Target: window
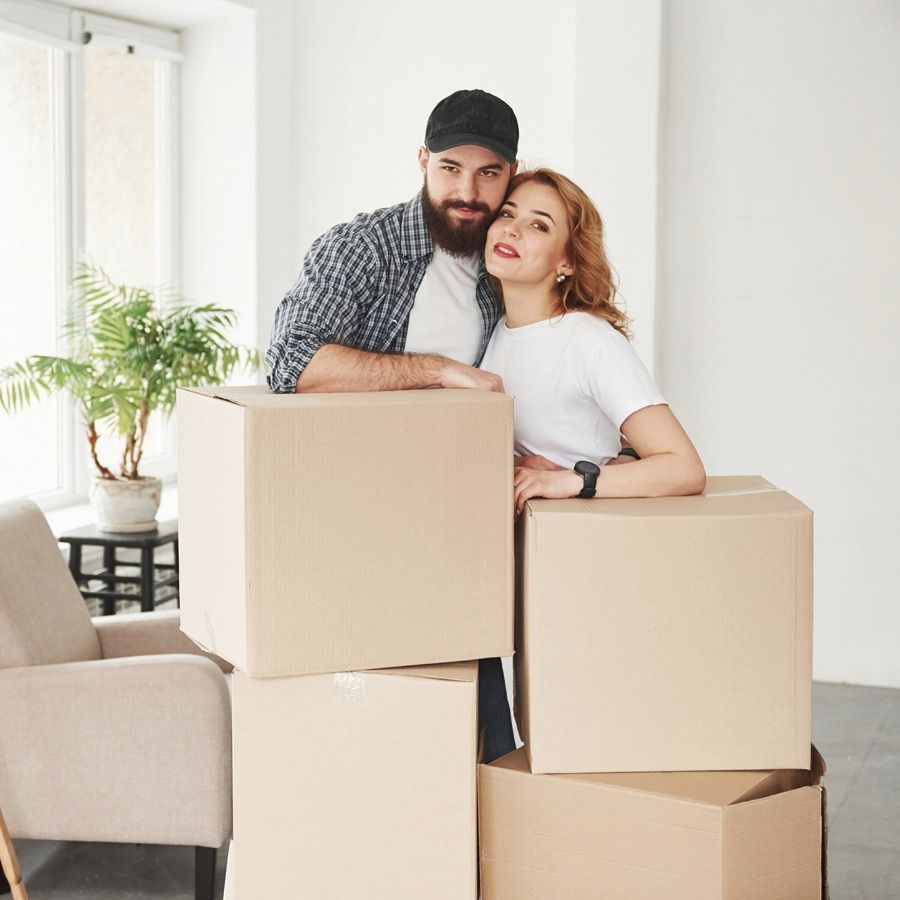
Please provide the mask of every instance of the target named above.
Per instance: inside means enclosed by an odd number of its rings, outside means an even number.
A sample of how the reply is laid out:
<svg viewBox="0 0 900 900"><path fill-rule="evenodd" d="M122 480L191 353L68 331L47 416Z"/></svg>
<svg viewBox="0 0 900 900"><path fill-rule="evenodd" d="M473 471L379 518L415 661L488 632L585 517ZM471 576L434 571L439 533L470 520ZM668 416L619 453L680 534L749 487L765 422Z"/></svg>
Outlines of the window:
<svg viewBox="0 0 900 900"><path fill-rule="evenodd" d="M176 33L46 4L6 0L0 7L0 217L0 246L5 263L0 268L0 368L33 353L65 353L58 337L67 315L70 278L78 261L88 259L103 266L114 280L177 290L177 136L175 132L179 53ZM43 400L13 418L0 413L0 500L24 494L32 495L46 507L63 504L87 493L90 477L82 422L69 398ZM146 457L146 473L164 476L175 472L172 432L157 421Z"/></svg>

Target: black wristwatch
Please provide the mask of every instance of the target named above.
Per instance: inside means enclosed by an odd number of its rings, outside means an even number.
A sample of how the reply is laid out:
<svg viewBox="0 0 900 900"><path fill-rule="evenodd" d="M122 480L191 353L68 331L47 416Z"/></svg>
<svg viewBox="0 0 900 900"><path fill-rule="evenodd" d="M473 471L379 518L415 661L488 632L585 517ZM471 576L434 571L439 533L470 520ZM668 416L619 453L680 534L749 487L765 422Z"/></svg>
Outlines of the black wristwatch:
<svg viewBox="0 0 900 900"><path fill-rule="evenodd" d="M574 467L574 471L583 477L584 485L582 490L577 496L580 498L593 498L596 493L596 485L600 472L599 466L589 461L581 460L576 463Z"/></svg>

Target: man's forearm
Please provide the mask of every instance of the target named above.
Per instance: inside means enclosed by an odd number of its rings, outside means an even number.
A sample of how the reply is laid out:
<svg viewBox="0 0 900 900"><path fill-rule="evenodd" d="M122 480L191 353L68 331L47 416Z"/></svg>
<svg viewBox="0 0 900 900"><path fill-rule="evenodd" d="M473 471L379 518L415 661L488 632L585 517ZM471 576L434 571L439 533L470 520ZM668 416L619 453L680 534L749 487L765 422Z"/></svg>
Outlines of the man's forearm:
<svg viewBox="0 0 900 900"><path fill-rule="evenodd" d="M428 354L382 354L359 350L336 344L325 344L317 351L297 380L296 392L345 392L399 390L435 387L442 385L442 374L448 362L444 357Z"/></svg>

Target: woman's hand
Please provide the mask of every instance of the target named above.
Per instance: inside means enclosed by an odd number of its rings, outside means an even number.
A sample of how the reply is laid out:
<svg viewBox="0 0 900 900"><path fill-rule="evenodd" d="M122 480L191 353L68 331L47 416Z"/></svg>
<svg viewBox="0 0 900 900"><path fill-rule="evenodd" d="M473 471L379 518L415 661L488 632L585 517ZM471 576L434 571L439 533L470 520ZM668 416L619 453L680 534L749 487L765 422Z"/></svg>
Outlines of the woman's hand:
<svg viewBox="0 0 900 900"><path fill-rule="evenodd" d="M583 478L572 470L565 469L549 470L541 470L525 467L515 467L514 472L514 488L515 516L521 514L525 504L530 498L539 497L549 499L563 499L576 496L581 492L584 486Z"/></svg>

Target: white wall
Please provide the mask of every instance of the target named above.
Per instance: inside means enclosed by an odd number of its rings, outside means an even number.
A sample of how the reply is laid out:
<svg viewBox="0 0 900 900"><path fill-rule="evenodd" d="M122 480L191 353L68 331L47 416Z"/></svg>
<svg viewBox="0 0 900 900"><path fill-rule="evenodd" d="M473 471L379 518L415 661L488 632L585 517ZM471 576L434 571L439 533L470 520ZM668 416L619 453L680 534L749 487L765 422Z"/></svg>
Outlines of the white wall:
<svg viewBox="0 0 900 900"><path fill-rule="evenodd" d="M659 111L661 4L658 0L608 0L579 3L576 37L577 57L573 177L594 199L604 219L608 254L619 277L619 292L632 322L634 347L652 372L655 367L655 313L656 309Z"/></svg>
<svg viewBox="0 0 900 900"><path fill-rule="evenodd" d="M896 386L900 381L900 272L897 219L900 208L900 4L876 2L776 2L666 3L665 132L659 361L663 388L697 444L710 472L759 472L804 500L816 513L816 614L814 671L817 679L900 686L900 485L896 461L900 432Z"/></svg>
<svg viewBox="0 0 900 900"><path fill-rule="evenodd" d="M462 0L449 8L427 7L409 0L372 4L351 0L306 0L295 13L295 76L293 88L294 236L296 274L307 246L327 227L365 211L407 200L422 184L415 157L429 113L438 100L457 89L479 87L501 96L515 108L520 124L520 159L528 166L547 164L582 181L604 215L623 294L637 319L638 347L650 366L653 362L653 293L655 278L656 95L660 0L596 4L585 0L522 0L500 11L473 0ZM610 130L604 124L636 94L642 110ZM289 281L277 296L260 299L273 312ZM591 117L575 115L580 104L592 109Z"/></svg>
<svg viewBox="0 0 900 900"><path fill-rule="evenodd" d="M237 340L257 344L257 296L256 90L255 11L238 4L222 3L213 17L182 30L182 46L186 58L181 70L181 172L182 288L186 296L199 302L214 302L238 310Z"/></svg>

